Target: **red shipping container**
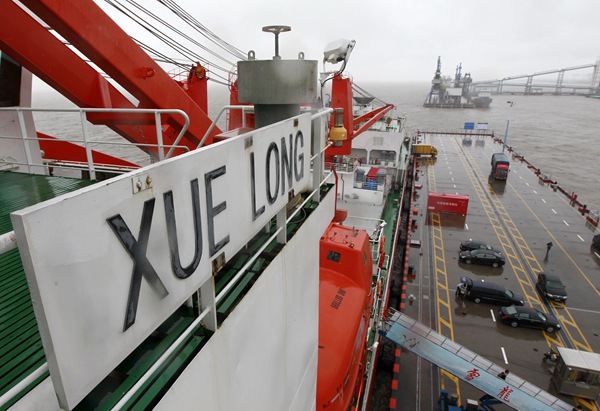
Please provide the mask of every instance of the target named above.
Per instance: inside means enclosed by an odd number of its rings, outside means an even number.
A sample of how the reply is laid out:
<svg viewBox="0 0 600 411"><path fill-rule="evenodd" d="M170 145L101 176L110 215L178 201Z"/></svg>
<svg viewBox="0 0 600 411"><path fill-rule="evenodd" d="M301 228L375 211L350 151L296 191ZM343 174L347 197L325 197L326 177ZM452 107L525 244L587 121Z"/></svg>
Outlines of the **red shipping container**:
<svg viewBox="0 0 600 411"><path fill-rule="evenodd" d="M463 215L467 214L468 205L469 201L469 197L464 195L449 194L436 192L429 192L428 197L427 210L441 212Z"/></svg>

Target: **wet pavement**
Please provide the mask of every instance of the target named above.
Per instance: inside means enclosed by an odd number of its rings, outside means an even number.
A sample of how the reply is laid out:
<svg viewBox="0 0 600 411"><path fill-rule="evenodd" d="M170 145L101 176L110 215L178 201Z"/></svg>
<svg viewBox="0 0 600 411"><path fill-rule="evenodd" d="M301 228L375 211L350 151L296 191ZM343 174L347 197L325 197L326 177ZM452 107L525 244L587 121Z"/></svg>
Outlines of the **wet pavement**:
<svg viewBox="0 0 600 411"><path fill-rule="evenodd" d="M489 177L491 153L502 151L502 146L489 138L473 138L469 144L463 142L463 136L443 136L429 135L426 142L437 147L439 154L437 159L421 159L417 184L421 186L412 208L417 212L411 216L417 226L410 237L420 247L412 247L409 261L413 274L406 285L407 298L404 313L494 362L505 367L518 376L572 404L576 403L573 398L556 393L550 378L553 367L543 362L543 354L553 345L600 353L600 261L591 245L594 229L564 195L542 182L532 170L509 154L511 170L507 181L497 181ZM400 355L397 388L393 390L395 410L435 410L441 388L458 394L461 402L480 398L483 393L403 349ZM498 306L462 300L454 295L461 276L497 283L523 296L526 304L545 312L552 312L564 326L560 332L549 334L540 330L511 327L496 321ZM459 244L468 239L485 241L505 253L506 265L500 268L458 262ZM429 191L469 196L468 214L463 216L427 211L427 195ZM535 287L537 274L542 271L558 275L566 285L569 297L566 304L550 302L540 296ZM576 400L584 409L596 409L594 404L586 400ZM506 405L498 405L496 410L509 409ZM552 242L552 247L547 251L547 242Z"/></svg>

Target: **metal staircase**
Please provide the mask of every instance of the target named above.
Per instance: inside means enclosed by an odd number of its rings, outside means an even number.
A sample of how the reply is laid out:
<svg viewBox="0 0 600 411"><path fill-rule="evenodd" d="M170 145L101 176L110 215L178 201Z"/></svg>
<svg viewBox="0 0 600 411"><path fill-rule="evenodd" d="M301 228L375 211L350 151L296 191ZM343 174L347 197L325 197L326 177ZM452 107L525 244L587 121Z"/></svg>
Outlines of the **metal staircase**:
<svg viewBox="0 0 600 411"><path fill-rule="evenodd" d="M390 309L384 330L380 332L388 339L447 371L505 404L520 411L535 411L548 410L571 411L574 407L517 376L511 373L503 380L497 376L503 368L416 321L401 312Z"/></svg>

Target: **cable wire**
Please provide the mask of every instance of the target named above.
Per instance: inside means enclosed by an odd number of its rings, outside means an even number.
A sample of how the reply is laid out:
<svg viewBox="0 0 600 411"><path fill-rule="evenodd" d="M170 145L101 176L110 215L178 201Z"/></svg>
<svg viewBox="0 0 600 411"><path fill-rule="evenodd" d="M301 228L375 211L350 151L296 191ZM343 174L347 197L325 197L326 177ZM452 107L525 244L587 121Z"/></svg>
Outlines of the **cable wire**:
<svg viewBox="0 0 600 411"><path fill-rule="evenodd" d="M177 41L176 38L178 36L198 47L215 57L233 67L237 64L216 53L184 33L155 14L131 0L124 0L154 21L151 23L144 17L124 4L119 0L105 0L105 2L154 36L164 44L188 61L200 62L204 65L210 68L211 75L208 79L222 85L228 84L228 78L231 70L210 61ZM137 39L133 38L136 43L155 58L155 60L168 63L187 71L191 68L191 64L182 63ZM241 52L237 49L229 45L209 31L212 35L206 37L222 49L232 54L238 59ZM156 26L165 27L177 35L167 34ZM189 20L190 16L179 10L178 14ZM175 7L180 6L164 5L171 10ZM218 77L221 80L217 80L212 77Z"/></svg>

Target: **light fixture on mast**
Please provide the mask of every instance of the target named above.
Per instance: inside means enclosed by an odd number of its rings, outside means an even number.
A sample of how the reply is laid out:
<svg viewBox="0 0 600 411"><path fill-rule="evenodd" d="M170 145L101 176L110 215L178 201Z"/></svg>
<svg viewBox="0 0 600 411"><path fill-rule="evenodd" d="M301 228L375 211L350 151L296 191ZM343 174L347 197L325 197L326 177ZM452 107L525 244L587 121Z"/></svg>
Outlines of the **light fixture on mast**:
<svg viewBox="0 0 600 411"><path fill-rule="evenodd" d="M324 58L323 63L327 62L332 64L336 64L343 61L345 65L346 64L353 49L356 43L355 40L340 39L335 41L331 42L325 47L324 54Z"/></svg>

